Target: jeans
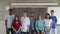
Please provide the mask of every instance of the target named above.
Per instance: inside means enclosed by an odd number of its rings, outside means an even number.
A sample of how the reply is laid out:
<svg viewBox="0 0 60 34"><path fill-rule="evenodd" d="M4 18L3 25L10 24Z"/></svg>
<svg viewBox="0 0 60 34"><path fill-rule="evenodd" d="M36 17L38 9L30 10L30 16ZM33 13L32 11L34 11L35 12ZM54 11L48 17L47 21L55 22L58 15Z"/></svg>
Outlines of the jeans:
<svg viewBox="0 0 60 34"><path fill-rule="evenodd" d="M29 32L23 32L20 34L29 34Z"/></svg>
<svg viewBox="0 0 60 34"><path fill-rule="evenodd" d="M36 31L34 30L30 30L29 34L36 34Z"/></svg>
<svg viewBox="0 0 60 34"><path fill-rule="evenodd" d="M13 34L17 34L21 34L21 31L20 31L17 33L14 31ZM19 28L16 28L16 30L17 32Z"/></svg>
<svg viewBox="0 0 60 34"><path fill-rule="evenodd" d="M6 34L10 34L10 30L11 32L11 34L13 34L13 29L11 28L7 28Z"/></svg>
<svg viewBox="0 0 60 34"><path fill-rule="evenodd" d="M57 29L51 29L51 33L49 34L57 34Z"/></svg>
<svg viewBox="0 0 60 34"><path fill-rule="evenodd" d="M12 33L15 34L21 34L20 30L18 33L14 32Z"/></svg>
<svg viewBox="0 0 60 34"><path fill-rule="evenodd" d="M46 26L45 27L45 34L50 34L50 27Z"/></svg>

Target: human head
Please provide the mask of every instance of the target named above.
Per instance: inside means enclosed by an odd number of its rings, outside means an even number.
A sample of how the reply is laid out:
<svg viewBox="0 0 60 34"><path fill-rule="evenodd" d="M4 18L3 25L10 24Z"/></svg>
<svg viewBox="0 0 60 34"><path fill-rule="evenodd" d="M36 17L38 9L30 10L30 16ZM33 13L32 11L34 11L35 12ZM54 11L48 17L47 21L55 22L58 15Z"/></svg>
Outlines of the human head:
<svg viewBox="0 0 60 34"><path fill-rule="evenodd" d="M46 12L45 19L50 19L50 15L51 14L47 13Z"/></svg>
<svg viewBox="0 0 60 34"><path fill-rule="evenodd" d="M24 11L23 13L23 17L27 17L27 11Z"/></svg>
<svg viewBox="0 0 60 34"><path fill-rule="evenodd" d="M55 15L54 14L54 10L51 10L51 16Z"/></svg>
<svg viewBox="0 0 60 34"><path fill-rule="evenodd" d="M42 19L42 18L41 14L38 14L37 18L38 20Z"/></svg>
<svg viewBox="0 0 60 34"><path fill-rule="evenodd" d="M16 15L14 19L14 22L18 22L19 20L19 16Z"/></svg>
<svg viewBox="0 0 60 34"><path fill-rule="evenodd" d="M13 9L9 9L9 15L12 15L13 11Z"/></svg>
<svg viewBox="0 0 60 34"><path fill-rule="evenodd" d="M33 18L34 16L34 12L30 12L30 17Z"/></svg>

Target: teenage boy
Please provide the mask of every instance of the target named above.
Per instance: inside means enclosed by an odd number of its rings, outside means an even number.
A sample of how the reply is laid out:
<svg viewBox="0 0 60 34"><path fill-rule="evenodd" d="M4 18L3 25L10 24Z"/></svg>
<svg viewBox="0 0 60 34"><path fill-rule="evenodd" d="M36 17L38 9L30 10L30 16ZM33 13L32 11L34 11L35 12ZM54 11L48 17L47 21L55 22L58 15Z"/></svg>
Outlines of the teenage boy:
<svg viewBox="0 0 60 34"><path fill-rule="evenodd" d="M27 12L25 11L24 10L23 15L21 18L22 28L21 27L22 34L29 34L30 22L30 20L27 16Z"/></svg>
<svg viewBox="0 0 60 34"><path fill-rule="evenodd" d="M56 30L57 18L58 17L54 16L54 10L51 10L51 13L52 25L51 33L54 34L56 34L55 30L56 32Z"/></svg>
<svg viewBox="0 0 60 34"><path fill-rule="evenodd" d="M13 34L13 31L11 27L12 23L14 19L15 15L11 14L13 13L13 10L11 9L9 9L9 14L5 16L5 22L6 30L6 34L9 34L11 30L11 34Z"/></svg>
<svg viewBox="0 0 60 34"><path fill-rule="evenodd" d="M30 34L36 34L35 27L35 20L34 13L32 12L30 12Z"/></svg>

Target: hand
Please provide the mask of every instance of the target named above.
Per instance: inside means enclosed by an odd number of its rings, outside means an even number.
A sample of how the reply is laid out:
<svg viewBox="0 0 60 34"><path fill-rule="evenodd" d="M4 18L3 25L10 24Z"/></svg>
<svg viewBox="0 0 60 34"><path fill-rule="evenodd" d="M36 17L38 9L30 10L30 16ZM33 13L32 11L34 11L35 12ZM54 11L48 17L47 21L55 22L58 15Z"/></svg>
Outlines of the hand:
<svg viewBox="0 0 60 34"><path fill-rule="evenodd" d="M18 33L20 31L15 32Z"/></svg>

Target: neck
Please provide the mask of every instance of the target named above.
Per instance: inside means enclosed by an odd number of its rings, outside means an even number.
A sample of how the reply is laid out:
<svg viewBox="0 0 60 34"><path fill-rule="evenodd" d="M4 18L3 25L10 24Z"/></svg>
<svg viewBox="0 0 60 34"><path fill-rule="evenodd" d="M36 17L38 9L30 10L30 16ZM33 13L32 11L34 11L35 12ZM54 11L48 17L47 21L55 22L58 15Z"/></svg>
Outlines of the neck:
<svg viewBox="0 0 60 34"><path fill-rule="evenodd" d="M41 20L40 18L39 20Z"/></svg>

